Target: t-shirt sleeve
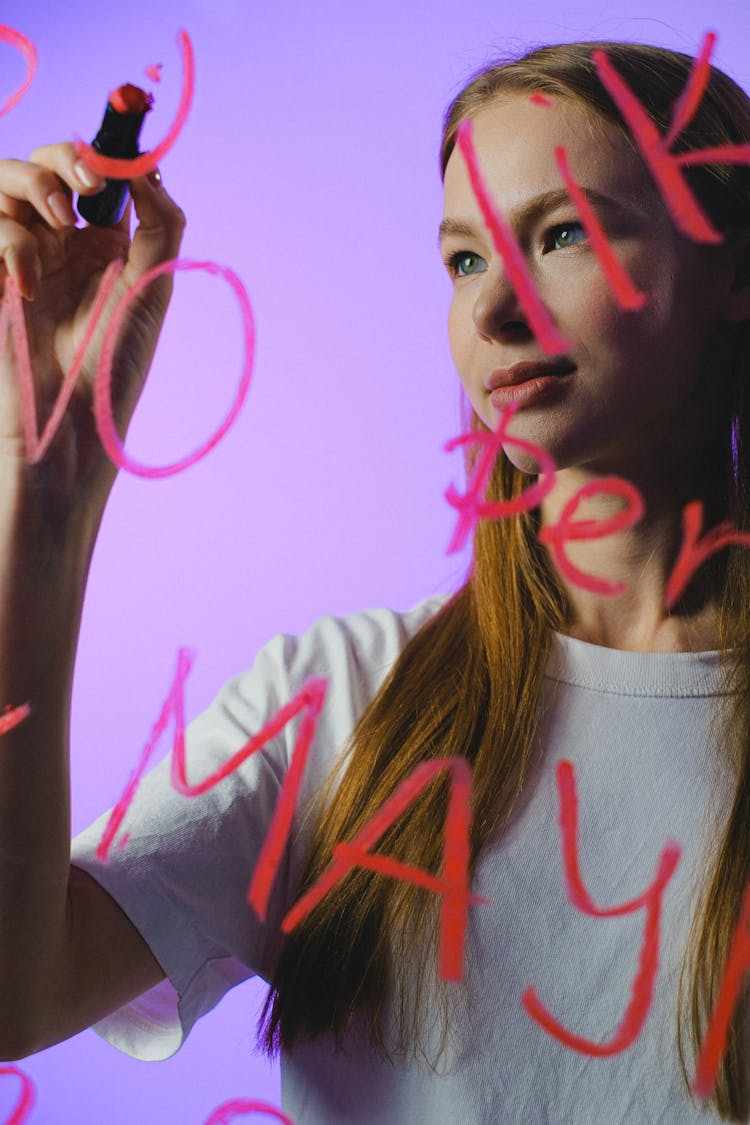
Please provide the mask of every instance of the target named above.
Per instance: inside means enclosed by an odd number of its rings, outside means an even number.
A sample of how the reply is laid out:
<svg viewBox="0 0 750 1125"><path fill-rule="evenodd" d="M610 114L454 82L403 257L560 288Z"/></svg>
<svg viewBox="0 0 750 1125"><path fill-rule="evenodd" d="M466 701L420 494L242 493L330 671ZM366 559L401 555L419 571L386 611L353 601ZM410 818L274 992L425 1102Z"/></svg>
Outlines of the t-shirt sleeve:
<svg viewBox="0 0 750 1125"><path fill-rule="evenodd" d="M115 899L145 939L167 976L159 985L95 1025L94 1030L125 1053L146 1060L164 1059L177 1051L197 1019L213 1008L230 988L255 974L268 980L284 914L292 907L302 864L316 816L316 795L346 746L355 721L381 683L411 633L440 606L442 599L433 597L403 616L383 610L344 618L324 618L300 638L280 635L263 648L249 671L226 682L208 709L189 725L185 735L187 778L192 785L210 776L240 750L314 676L328 679L328 687L297 799L289 840L274 879L264 923L247 902L248 888L269 828L303 715L289 721L276 736L223 779L200 796L183 796L170 783L171 754L143 778L105 861L95 855L111 814L106 813L72 841L72 863L88 872Z"/></svg>
<svg viewBox="0 0 750 1125"><path fill-rule="evenodd" d="M283 916L289 864L287 853L274 881L265 925L246 901L249 883L272 817L298 723L294 722L227 776L200 796L183 796L171 785L171 754L143 778L105 861L95 855L111 814L107 812L73 840L71 859L103 885L135 924L166 973L167 980L103 1021L94 1028L118 1048L143 1059L166 1058L177 1050L197 1019L213 1007L229 988L255 974L267 975L271 941ZM208 709L186 728L185 753L187 778L194 784L213 774L254 736L294 692L284 660L291 638L278 638L261 651L250 672L226 682Z"/></svg>

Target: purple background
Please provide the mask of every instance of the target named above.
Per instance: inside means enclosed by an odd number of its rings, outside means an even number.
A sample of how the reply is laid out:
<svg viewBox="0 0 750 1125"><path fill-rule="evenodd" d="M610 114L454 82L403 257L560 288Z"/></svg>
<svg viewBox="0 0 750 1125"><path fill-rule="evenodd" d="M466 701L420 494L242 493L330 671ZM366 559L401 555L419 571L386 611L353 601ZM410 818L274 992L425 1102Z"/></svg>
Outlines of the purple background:
<svg viewBox="0 0 750 1125"><path fill-rule="evenodd" d="M278 631L301 631L318 616L383 604L403 609L433 591L456 588L468 558L444 555L454 520L441 494L451 480L461 481L460 456L442 453L443 442L460 431L459 392L446 344L445 317L450 290L434 245L441 204L437 163L440 117L447 102L469 74L496 52L582 37L645 40L695 53L706 29L720 33L714 60L748 88L747 14L732 0L702 6L675 0L649 0L637 18L609 0L562 7L538 0L516 21L497 0L382 0L379 4L305 0L184 0L180 5L131 0L117 19L112 5L76 0L55 7L37 0L4 3L1 20L31 37L41 51L39 73L26 99L0 122L3 155L25 158L35 145L95 133L109 90L127 80L154 89L158 104L142 135L145 148L160 140L176 108L180 82L175 33L184 26L194 42L197 72L195 103L184 132L162 165L165 183L189 216L182 257L214 260L237 271L249 291L257 321L257 357L251 393L235 427L206 461L167 481L149 481L122 474L111 499L94 557L77 665L73 731L73 826L76 831L117 800L167 693L180 644L199 650L186 694L189 717L208 703L222 681L248 665L258 647ZM32 1125L130 1125L134 1122L202 1125L214 1107L232 1098L261 1098L279 1104L278 1072L253 1054L255 1020L262 991L251 982L237 989L198 1026L178 1056L157 1066L131 1061L88 1032L20 1064L38 1086ZM234 394L242 362L238 311L229 287L204 274L180 275L167 327L127 444L132 455L159 465L185 454L216 428ZM21 81L23 64L11 49L0 44L0 99ZM4 1121L18 1093L15 1079L0 1080L0 1121ZM146 80L144 66L164 63L161 87Z"/></svg>

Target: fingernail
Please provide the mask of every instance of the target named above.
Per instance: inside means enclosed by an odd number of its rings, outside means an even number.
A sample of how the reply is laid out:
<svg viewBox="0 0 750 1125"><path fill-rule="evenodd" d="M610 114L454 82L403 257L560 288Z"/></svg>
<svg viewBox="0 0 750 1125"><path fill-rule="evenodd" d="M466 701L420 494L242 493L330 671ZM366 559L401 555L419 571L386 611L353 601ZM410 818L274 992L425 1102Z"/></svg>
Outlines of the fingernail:
<svg viewBox="0 0 750 1125"><path fill-rule="evenodd" d="M81 183L88 188L103 187L105 182L104 180L89 169L84 162L79 160L74 165L74 172Z"/></svg>
<svg viewBox="0 0 750 1125"><path fill-rule="evenodd" d="M162 177L159 169L154 167L147 175L148 180L151 185L157 188L162 188L163 186Z"/></svg>
<svg viewBox="0 0 750 1125"><path fill-rule="evenodd" d="M46 201L50 211L57 220L59 222L64 225L71 225L75 223L75 218L70 201L66 195L62 192L54 192L49 195Z"/></svg>

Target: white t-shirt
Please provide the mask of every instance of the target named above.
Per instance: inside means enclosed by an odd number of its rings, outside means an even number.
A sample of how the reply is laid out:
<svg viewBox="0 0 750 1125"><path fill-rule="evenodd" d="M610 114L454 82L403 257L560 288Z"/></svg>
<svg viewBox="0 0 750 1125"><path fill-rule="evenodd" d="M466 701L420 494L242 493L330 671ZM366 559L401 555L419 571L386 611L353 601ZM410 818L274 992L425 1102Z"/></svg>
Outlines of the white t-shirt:
<svg viewBox="0 0 750 1125"><path fill-rule="evenodd" d="M557 1125L675 1125L717 1118L687 1096L676 1049L677 982L700 869L733 792L713 722L723 695L718 654L622 653L556 635L544 684L535 765L509 828L483 850L472 889L490 902L472 906L466 944L466 985L452 985L454 1024L445 1051L434 1068L413 1059L378 1060L362 1035L354 1034L341 1054L324 1035L282 1057L282 1107L298 1125L402 1125L529 1123ZM254 974L266 977L280 921L290 907L309 838L298 814L272 891L267 924L261 924L245 899L299 726L299 718L222 782L200 797L183 797L170 785L168 757L143 780L123 827L130 837L101 864L94 854L108 818L106 814L74 840L73 861L96 877L133 920L167 974L167 981L97 1025L96 1030L121 1050L141 1059L163 1059L176 1051L192 1026L234 985ZM445 601L435 596L403 614L382 610L320 620L302 637L278 636L261 651L250 671L228 682L187 732L188 777L195 782L216 770L313 676L329 676L329 687L296 808L304 809L346 744L353 725L410 637ZM629 1049L610 1057L591 1058L560 1043L526 1014L520 1000L528 985L569 1032L602 1044L611 1039L627 1008L643 939L645 911L598 919L576 909L567 898L561 854L556 766L564 758L574 763L578 793L580 868L589 895L600 907L622 903L641 895L653 882L662 850L670 839L682 846L682 857L663 897L658 971L652 1005L640 1035Z"/></svg>

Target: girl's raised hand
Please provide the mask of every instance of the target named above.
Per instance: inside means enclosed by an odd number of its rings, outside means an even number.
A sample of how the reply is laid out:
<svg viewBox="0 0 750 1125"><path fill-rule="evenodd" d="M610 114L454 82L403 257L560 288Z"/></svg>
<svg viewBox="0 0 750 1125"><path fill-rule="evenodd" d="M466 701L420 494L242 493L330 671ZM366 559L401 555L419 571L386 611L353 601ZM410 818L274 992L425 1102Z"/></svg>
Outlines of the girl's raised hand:
<svg viewBox="0 0 750 1125"><path fill-rule="evenodd" d="M9 331L0 340L0 492L32 478L34 494L43 497L48 516L56 520L83 506L98 520L117 471L102 449L92 410L94 376L107 321L116 301L149 269L178 254L185 218L154 174L131 181L132 202L119 223L111 227L77 226L71 193L93 195L105 185L78 160L72 144L63 143L36 148L28 161L0 160L0 287L4 295L10 277L14 280L23 299L40 434L51 412L84 335L102 277L109 264L118 259L125 263L85 354L70 403L48 451L38 465L28 466L17 365ZM145 380L171 294L172 279L169 273L151 282L131 304L118 338L112 369L113 410L120 434L124 434ZM139 225L130 239L130 206L134 206Z"/></svg>

